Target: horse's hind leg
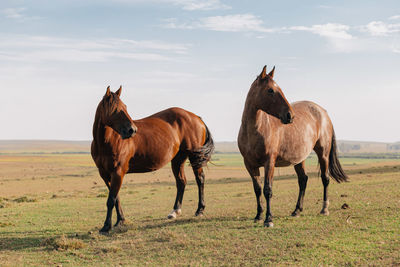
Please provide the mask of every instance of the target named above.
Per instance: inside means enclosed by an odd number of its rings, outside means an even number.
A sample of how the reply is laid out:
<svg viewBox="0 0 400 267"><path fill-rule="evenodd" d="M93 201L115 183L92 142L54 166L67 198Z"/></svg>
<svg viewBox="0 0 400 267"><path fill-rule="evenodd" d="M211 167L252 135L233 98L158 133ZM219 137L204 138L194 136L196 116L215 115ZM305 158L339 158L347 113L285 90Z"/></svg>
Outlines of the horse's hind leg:
<svg viewBox="0 0 400 267"><path fill-rule="evenodd" d="M247 170L252 178L253 186L256 198L257 204L257 213L254 219L254 222L257 222L261 220L261 215L263 211L262 202L262 187L259 168L251 166L246 160L244 162Z"/></svg>
<svg viewBox="0 0 400 267"><path fill-rule="evenodd" d="M308 179L308 177L305 172L305 163L304 161L294 166L294 168L298 177L299 191L298 199L297 202L296 207L292 214L290 215L294 216L298 216L301 214L299 213L303 211L303 202L306 188Z"/></svg>
<svg viewBox="0 0 400 267"><path fill-rule="evenodd" d="M329 182L330 182L328 174L329 158L329 150L323 148L323 147L319 146L314 149L318 156L321 172L321 176L324 189L323 198L323 206L321 211L320 214L325 215L329 215L329 211L328 208L329 204L328 195L328 190Z"/></svg>
<svg viewBox="0 0 400 267"><path fill-rule="evenodd" d="M184 192L186 184L186 179L184 171L184 163L188 156L181 153L178 153L175 157L171 162L171 164L172 170L176 180L177 193L175 203L173 209L169 215L168 214L168 219L173 219L177 217L177 215L181 215L181 208L183 197Z"/></svg>
<svg viewBox="0 0 400 267"><path fill-rule="evenodd" d="M204 172L202 167L198 167L194 166L192 168L195 176L198 187L198 193L199 199L198 204L198 208L195 214L195 216L202 216L205 208L204 193L204 185L205 177Z"/></svg>

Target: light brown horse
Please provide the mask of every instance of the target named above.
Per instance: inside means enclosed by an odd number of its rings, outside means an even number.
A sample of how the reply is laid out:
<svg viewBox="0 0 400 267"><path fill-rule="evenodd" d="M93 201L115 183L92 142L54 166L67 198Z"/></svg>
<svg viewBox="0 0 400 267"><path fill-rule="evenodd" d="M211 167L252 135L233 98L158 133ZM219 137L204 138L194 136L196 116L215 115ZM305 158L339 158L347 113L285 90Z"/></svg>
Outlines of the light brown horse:
<svg viewBox="0 0 400 267"><path fill-rule="evenodd" d="M173 108L167 109L140 120L132 120L127 111L126 105L120 100L121 86L114 94L108 86L106 93L97 108L93 129L93 141L91 147L91 154L101 176L109 190L109 195L107 201L107 214L105 222L100 232L108 232L111 228L112 209L116 206L117 219L116 226L125 220L118 194L122 184L123 178L126 173L140 173L154 171L171 162L172 170L176 180L177 192L175 203L172 211L168 216L171 220L181 213L181 207L186 181L184 170L184 162L189 158L198 186L199 203L195 216L202 215L205 207L204 196L204 183L205 177L202 167L209 161L214 148L213 139L207 127L200 117L180 108Z"/></svg>
<svg viewBox="0 0 400 267"><path fill-rule="evenodd" d="M261 205L261 184L259 168L264 166L265 172L264 188L263 190L266 201L267 210L264 225L268 227L273 227L270 205L272 194L272 188L274 168L293 165L298 176L299 192L297 204L291 216L298 216L303 209L303 201L308 178L305 172L305 160L313 149L316 153L319 160L322 181L324 189L322 214L328 215L328 190L329 180L328 173L338 182L347 181L347 177L338 161L334 129L327 112L317 104L307 101L302 101L289 104L280 88L273 79L275 67L267 74L265 65L261 73L252 84L247 96L243 113L241 126L238 137L238 144L240 151L244 158L245 165L252 179L257 202L257 214L254 221L260 220L263 209Z"/></svg>

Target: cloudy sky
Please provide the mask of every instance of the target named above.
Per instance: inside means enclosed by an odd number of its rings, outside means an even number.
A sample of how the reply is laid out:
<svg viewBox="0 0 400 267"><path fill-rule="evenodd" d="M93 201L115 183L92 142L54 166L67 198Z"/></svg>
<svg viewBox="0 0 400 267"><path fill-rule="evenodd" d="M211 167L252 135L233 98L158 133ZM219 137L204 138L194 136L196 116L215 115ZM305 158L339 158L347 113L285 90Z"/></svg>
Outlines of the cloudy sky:
<svg viewBox="0 0 400 267"><path fill-rule="evenodd" d="M0 111L0 139L45 139L90 140L95 110L108 85L115 89L123 85L122 97L132 117L138 119L172 106L182 107L200 115L208 125L217 141L236 141L246 95L251 84L265 64L270 69L276 65L275 80L280 85L289 101L311 100L326 108L333 121L338 139L393 142L400 141L400 4L398 0L371 1L367 0L301 1L149 0L1 0L0 5L0 80L1 84Z"/></svg>

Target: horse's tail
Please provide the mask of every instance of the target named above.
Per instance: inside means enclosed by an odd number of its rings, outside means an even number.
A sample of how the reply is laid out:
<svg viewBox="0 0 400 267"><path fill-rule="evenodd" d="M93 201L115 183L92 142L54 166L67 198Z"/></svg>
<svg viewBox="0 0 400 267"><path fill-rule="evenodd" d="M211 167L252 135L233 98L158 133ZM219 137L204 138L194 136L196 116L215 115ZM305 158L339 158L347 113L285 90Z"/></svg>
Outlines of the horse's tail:
<svg viewBox="0 0 400 267"><path fill-rule="evenodd" d="M347 182L348 180L348 176L347 176L342 168L338 158L337 152L336 139L334 130L333 130L331 146L331 148L329 156L329 168L328 166L330 176L335 179L338 183L343 182Z"/></svg>
<svg viewBox="0 0 400 267"><path fill-rule="evenodd" d="M213 139L211 134L206 124L202 121L206 129L206 133L205 141L202 147L196 149L189 152L189 156L190 164L191 164L193 168L199 168L204 166L211 160L211 156L214 151L215 148Z"/></svg>

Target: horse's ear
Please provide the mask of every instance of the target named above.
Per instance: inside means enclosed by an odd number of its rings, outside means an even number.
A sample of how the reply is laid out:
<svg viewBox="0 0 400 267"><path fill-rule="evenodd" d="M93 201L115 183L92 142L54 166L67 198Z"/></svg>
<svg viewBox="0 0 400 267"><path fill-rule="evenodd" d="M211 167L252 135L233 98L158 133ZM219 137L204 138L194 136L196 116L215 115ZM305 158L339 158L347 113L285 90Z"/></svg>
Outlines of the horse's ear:
<svg viewBox="0 0 400 267"><path fill-rule="evenodd" d="M260 75L261 79L264 79L265 78L267 74L266 73L266 66L267 68L266 64L263 68L263 69Z"/></svg>
<svg viewBox="0 0 400 267"><path fill-rule="evenodd" d="M274 77L275 65L268 75L272 78Z"/></svg>
<svg viewBox="0 0 400 267"><path fill-rule="evenodd" d="M110 96L111 95L110 86L108 86L106 92L106 96Z"/></svg>
<svg viewBox="0 0 400 267"><path fill-rule="evenodd" d="M120 97L122 89L122 84L119 89L115 92L118 96L119 97Z"/></svg>

